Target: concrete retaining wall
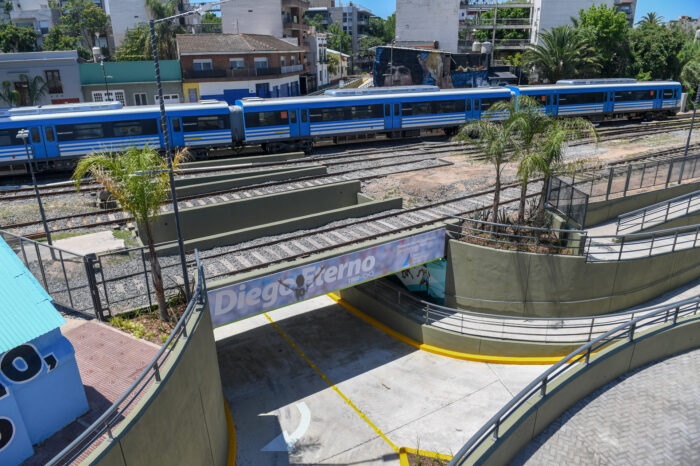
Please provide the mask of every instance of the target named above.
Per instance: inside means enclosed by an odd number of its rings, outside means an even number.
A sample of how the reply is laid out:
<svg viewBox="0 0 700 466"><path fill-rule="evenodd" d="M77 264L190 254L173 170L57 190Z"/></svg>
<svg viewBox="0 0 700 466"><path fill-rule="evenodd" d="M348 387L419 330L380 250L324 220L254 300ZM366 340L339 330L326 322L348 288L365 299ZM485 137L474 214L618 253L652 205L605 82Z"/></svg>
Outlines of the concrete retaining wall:
<svg viewBox="0 0 700 466"><path fill-rule="evenodd" d="M207 306L200 306L195 311L187 327L189 337L178 342L165 365L161 369L162 382L151 385L133 410L114 432L115 440L111 442L104 441L87 459L84 464L98 463L102 466L148 466L160 464L175 464L223 466L227 464L228 448L228 432L222 388L211 320Z"/></svg>
<svg viewBox="0 0 700 466"><path fill-rule="evenodd" d="M511 416L501 424L500 431L502 436L495 442L488 439L470 456L464 464L475 464L496 465L507 464L516 454L565 411L587 395L625 373L650 363L684 351L700 347L700 321L695 320L666 330L662 327L636 337L634 342L624 341L616 343L597 354L591 356L591 363L587 366L579 364L577 368L548 384L548 396L542 398L538 393L529 399Z"/></svg>
<svg viewBox="0 0 700 466"><path fill-rule="evenodd" d="M261 175L272 175L281 172L285 172L314 167L320 167L323 165L311 164L302 164L292 167L281 167L252 169L247 169L247 171L238 171L225 173L202 175L190 178L177 178L175 181L176 190L182 187L219 181L230 180L251 177Z"/></svg>
<svg viewBox="0 0 700 466"><path fill-rule="evenodd" d="M311 176L317 176L326 174L326 167L319 165L305 165L292 170L272 170L240 173L235 176L229 175L217 175L203 178L190 178L176 181L176 191L178 198L222 191L255 184L274 181L291 180Z"/></svg>
<svg viewBox="0 0 700 466"><path fill-rule="evenodd" d="M623 198L617 198L606 201L592 202L588 204L585 225L587 227L593 226L615 218L624 213L629 212L696 191L700 188L700 182L684 184L669 187L666 189L661 189L628 196Z"/></svg>
<svg viewBox="0 0 700 466"><path fill-rule="evenodd" d="M183 238L188 240L241 229L330 210L351 206L357 204L357 194L361 188L361 181L350 181L288 192L278 193L180 210L180 219ZM171 211L158 217L153 226L154 242L159 243L177 239L174 215ZM139 228L140 239L145 242L143 228Z"/></svg>
<svg viewBox="0 0 700 466"><path fill-rule="evenodd" d="M306 156L303 152L290 152L290 153L267 155L253 156L240 156L232 158L225 158L209 160L182 163L178 166L183 169L225 166L230 165L267 163L274 162L279 162L300 159Z"/></svg>
<svg viewBox="0 0 700 466"><path fill-rule="evenodd" d="M567 354L577 348L580 344L560 344L519 342L469 336L419 323L405 315L380 302L370 295L354 287L343 290L339 293L343 299L361 310L365 313L400 333L418 342L449 350L476 355L486 355L510 357L534 357L561 356Z"/></svg>
<svg viewBox="0 0 700 466"><path fill-rule="evenodd" d="M586 262L584 257L539 254L501 250L450 240L448 244L448 266L446 278L446 306L495 314L541 317L573 317L612 313L644 302L700 277L700 249L678 251L673 253L619 262Z"/></svg>

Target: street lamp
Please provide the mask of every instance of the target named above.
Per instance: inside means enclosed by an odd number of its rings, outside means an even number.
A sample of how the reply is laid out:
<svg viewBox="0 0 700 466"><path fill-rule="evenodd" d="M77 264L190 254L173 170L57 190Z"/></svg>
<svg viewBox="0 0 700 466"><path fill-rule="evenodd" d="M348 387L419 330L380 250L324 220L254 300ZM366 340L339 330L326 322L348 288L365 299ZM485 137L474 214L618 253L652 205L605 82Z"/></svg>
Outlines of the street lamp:
<svg viewBox="0 0 700 466"><path fill-rule="evenodd" d="M174 177L172 165L172 157L165 109L157 48L157 41L155 29L155 24L169 21L194 14L201 14L210 10L215 6L225 3L232 0L225 0L217 2L208 3L196 9L168 17L149 21L149 25L153 56L157 89L160 111L160 122L164 140L165 151L168 165L169 179L178 240L179 251L182 269L186 298L189 302L190 296L190 290L183 239L182 238L178 206L174 182Z"/></svg>
<svg viewBox="0 0 700 466"><path fill-rule="evenodd" d="M33 168L33 158L31 157L27 140L29 137L29 131L26 129L22 129L17 133L16 138L23 140L24 144L31 176L37 199L47 241L49 245L52 245L52 241L50 231L48 227L40 195ZM32 152L33 154L33 147Z"/></svg>

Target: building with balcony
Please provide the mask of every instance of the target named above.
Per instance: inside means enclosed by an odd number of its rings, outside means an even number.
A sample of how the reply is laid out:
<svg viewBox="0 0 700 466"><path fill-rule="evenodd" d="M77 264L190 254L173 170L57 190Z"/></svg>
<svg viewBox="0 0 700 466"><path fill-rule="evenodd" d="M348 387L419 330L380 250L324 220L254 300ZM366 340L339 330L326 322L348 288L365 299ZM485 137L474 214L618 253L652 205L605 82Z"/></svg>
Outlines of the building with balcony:
<svg viewBox="0 0 700 466"><path fill-rule="evenodd" d="M305 35L310 33L310 26L303 24L302 18L310 5L308 0L236 0L238 1L221 4L222 30L224 34L262 34L284 39L298 46L304 45Z"/></svg>
<svg viewBox="0 0 700 466"><path fill-rule="evenodd" d="M327 38L326 34L319 33L307 36L306 43L308 50L307 58L310 66L309 73L313 78L307 79L307 93L327 86L331 83L331 78L328 72L328 60Z"/></svg>
<svg viewBox="0 0 700 466"><path fill-rule="evenodd" d="M76 51L48 51L44 52L0 53L0 82L9 81L13 89L19 92L20 100L17 105L43 105L52 104L75 103L82 101L78 63L78 56ZM37 101L31 102L28 93L26 81L21 76L26 75L30 80L37 76L47 83L46 91ZM6 102L0 102L0 106L7 106Z"/></svg>
<svg viewBox="0 0 700 466"><path fill-rule="evenodd" d="M35 31L38 37L38 45L41 45L43 38L58 21L60 17L60 10L54 6L50 6L48 0L7 0L0 5L3 9L0 15L1 22L10 22L19 27L29 28ZM8 11L3 8L8 4L12 4L12 9Z"/></svg>
<svg viewBox="0 0 700 466"><path fill-rule="evenodd" d="M80 80L84 101L89 102L120 101L124 106L154 105L158 103L154 66L153 61L130 61L126 62L104 62L104 71L99 63L79 63ZM159 60L163 91L163 99L165 103L178 103L183 102L182 78L179 60Z"/></svg>
<svg viewBox="0 0 700 466"><path fill-rule="evenodd" d="M268 97L296 96L300 94L300 75L304 75L309 71L303 61L304 49L271 35L251 34L204 34L200 35L177 35L176 39L182 74L185 102L194 102L204 99L213 99L225 101L232 104L238 99L251 96Z"/></svg>

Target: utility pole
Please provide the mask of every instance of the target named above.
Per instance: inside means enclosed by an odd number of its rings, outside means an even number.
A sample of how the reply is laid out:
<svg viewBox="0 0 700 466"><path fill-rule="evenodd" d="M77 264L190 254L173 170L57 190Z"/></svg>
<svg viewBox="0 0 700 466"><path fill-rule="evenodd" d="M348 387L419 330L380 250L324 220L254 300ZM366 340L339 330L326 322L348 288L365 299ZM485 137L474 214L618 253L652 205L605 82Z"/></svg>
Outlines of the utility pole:
<svg viewBox="0 0 700 466"><path fill-rule="evenodd" d="M35 192L46 237L49 245L52 245L52 240L50 231L47 222L43 205L39 191L33 167L33 157L31 157L28 145L29 131L26 129L22 129L17 133L16 138L23 140L33 185ZM32 154L34 151L32 147Z"/></svg>

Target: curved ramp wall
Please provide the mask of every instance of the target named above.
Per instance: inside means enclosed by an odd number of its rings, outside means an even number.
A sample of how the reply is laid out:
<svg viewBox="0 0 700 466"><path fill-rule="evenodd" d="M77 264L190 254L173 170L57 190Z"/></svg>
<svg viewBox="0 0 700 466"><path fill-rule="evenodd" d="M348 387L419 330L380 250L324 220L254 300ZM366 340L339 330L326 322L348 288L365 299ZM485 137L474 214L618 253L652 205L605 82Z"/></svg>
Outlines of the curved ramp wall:
<svg viewBox="0 0 700 466"><path fill-rule="evenodd" d="M596 315L613 313L647 301L700 277L700 248L677 251L673 253L617 262L587 262L583 256L549 255L494 249L454 240L448 240L448 264L445 288L445 305L472 311L506 315L541 317L573 317L590 316L593 309Z"/></svg>
<svg viewBox="0 0 700 466"><path fill-rule="evenodd" d="M180 340L161 370L162 382L151 384L133 410L114 432L115 441L103 441L84 463L105 466L145 466L164 464L173 465L178 464L223 466L227 464L228 448L228 432L222 388L212 326L208 306L200 305L195 310L187 326L188 337Z"/></svg>

